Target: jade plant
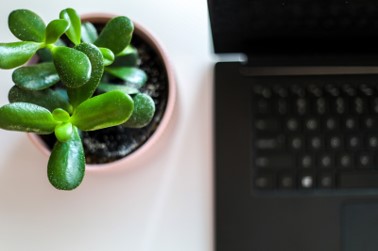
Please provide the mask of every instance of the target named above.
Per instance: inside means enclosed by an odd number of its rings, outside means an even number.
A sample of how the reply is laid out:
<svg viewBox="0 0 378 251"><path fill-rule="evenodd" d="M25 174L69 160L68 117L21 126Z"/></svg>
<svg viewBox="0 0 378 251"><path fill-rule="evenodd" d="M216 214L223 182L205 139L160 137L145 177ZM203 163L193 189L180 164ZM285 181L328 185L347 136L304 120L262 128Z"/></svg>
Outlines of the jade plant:
<svg viewBox="0 0 378 251"><path fill-rule="evenodd" d="M144 127L150 122L154 114L155 106L151 97L139 91L147 80L146 73L138 68L139 61L137 49L130 44L134 27L130 19L124 16L119 16L112 19L98 32L94 23L83 23L75 10L70 7L61 11L58 18L46 24L37 14L29 10L21 9L11 12L8 19L9 30L21 41L0 44L0 69L13 69L12 78L14 85L10 90L8 95L10 103L0 107L0 128L39 134L55 134L57 140L51 152L47 168L48 179L55 188L63 190L72 190L81 183L85 172L85 157L81 137L81 131L91 131L119 125L134 128Z"/></svg>

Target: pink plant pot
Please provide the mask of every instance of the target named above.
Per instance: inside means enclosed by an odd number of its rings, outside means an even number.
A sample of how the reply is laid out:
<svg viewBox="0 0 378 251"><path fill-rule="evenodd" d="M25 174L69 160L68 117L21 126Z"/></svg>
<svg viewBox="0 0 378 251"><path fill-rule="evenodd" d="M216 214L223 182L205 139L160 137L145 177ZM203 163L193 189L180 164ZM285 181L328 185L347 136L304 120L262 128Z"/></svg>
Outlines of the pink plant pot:
<svg viewBox="0 0 378 251"><path fill-rule="evenodd" d="M165 51L161 46L157 39L148 31L140 25L134 22L134 33L148 44L151 46L163 63L166 70L168 82L168 98L165 110L162 118L157 128L144 144L123 158L119 160L103 164L86 164L86 171L93 172L97 172L113 170L122 168L135 166L151 158L161 146L166 139L176 118L176 104L177 92L176 81L173 69ZM98 13L93 14L82 15L82 20L85 21L100 23L105 23L116 15ZM45 143L38 135L29 133L28 136L34 144L41 152L49 157L51 152Z"/></svg>

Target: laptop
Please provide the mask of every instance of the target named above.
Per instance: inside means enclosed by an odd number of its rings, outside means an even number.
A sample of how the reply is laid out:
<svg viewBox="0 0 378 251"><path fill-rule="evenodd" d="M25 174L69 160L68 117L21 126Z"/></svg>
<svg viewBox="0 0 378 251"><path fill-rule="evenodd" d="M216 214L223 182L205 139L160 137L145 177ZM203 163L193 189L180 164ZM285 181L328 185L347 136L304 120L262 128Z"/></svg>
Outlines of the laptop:
<svg viewBox="0 0 378 251"><path fill-rule="evenodd" d="M218 62L215 66L214 76L215 200L215 251L378 251L378 1L367 0L208 0L209 13L215 54L242 53L248 59L244 62Z"/></svg>

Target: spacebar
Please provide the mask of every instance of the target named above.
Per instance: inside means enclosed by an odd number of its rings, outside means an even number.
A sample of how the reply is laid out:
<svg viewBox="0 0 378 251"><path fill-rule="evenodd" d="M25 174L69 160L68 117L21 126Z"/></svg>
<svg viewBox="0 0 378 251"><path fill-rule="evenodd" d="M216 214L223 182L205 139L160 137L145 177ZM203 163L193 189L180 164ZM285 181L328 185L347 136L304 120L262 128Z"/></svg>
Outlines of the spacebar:
<svg viewBox="0 0 378 251"><path fill-rule="evenodd" d="M378 188L378 172L371 172L367 171L368 172L356 172L340 173L338 181L339 187L344 188Z"/></svg>

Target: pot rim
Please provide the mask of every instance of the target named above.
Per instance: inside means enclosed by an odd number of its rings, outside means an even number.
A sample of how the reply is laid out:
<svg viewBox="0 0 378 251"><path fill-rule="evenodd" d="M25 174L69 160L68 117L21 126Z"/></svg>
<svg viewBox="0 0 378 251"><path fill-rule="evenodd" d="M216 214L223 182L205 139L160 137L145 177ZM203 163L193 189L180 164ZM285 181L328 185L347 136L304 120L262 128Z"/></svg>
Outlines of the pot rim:
<svg viewBox="0 0 378 251"><path fill-rule="evenodd" d="M148 30L138 23L133 21L134 27L134 33L136 34L148 43L152 47L163 62L167 74L168 84L168 97L166 107L163 115L158 127L148 139L138 148L131 153L120 159L109 163L93 164L86 164L86 171L93 172L100 172L112 169L118 169L122 167L126 167L131 166L146 156L153 146L155 146L169 128L170 123L174 116L176 104L177 93L176 80L172 66L164 48L162 47L160 42ZM103 13L93 13L91 14L87 14L81 15L81 19L87 21L92 21L105 22L118 15ZM33 133L27 133L30 139L44 155L49 156L51 152L46 145L38 135Z"/></svg>

